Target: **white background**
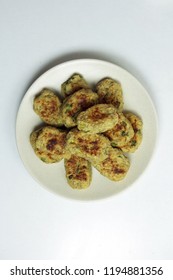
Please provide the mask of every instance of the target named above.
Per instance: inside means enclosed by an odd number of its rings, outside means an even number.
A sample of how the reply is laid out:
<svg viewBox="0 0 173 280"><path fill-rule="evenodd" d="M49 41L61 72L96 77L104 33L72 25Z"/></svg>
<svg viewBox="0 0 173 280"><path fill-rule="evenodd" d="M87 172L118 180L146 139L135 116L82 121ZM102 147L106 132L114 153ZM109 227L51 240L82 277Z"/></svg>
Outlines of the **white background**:
<svg viewBox="0 0 173 280"><path fill-rule="evenodd" d="M173 259L173 131L173 1L163 0L86 0L29 0L0 0L0 134L0 179L0 259L101 259ZM67 200L50 193L33 180L25 169L18 155L15 138L15 127L16 117L19 105L27 89L38 76L51 67L61 62L78 58L93 58L105 60L115 63L131 72L144 86L148 90L157 110L159 122L159 133L156 151L149 167L143 176L130 188L118 195L108 200L97 202L83 202Z"/></svg>

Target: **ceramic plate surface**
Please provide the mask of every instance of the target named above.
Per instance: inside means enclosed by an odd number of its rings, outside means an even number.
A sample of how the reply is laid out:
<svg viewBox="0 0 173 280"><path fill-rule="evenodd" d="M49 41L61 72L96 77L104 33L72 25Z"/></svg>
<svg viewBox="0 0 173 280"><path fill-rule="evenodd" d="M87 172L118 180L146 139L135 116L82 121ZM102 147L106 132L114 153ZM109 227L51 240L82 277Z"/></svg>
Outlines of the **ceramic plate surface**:
<svg viewBox="0 0 173 280"><path fill-rule="evenodd" d="M91 59L80 59L63 63L52 68L39 77L31 86L26 93L19 108L16 125L16 137L19 153L26 168L29 172L40 184L56 194L70 199L87 200L91 200L102 199L114 195L130 186L139 178L146 168L152 156L156 141L157 133L157 118L154 106L148 93L135 77L125 70L114 64L103 61ZM124 110L132 111L141 117L143 124L143 140L141 145L137 151L133 154L128 154L131 162L131 166L125 179L119 182L113 182L102 176L98 171L93 168L93 177L92 182L89 188L85 190L73 190L66 182L64 166L64 161L52 164L46 164L37 158L30 144L29 138L30 134L41 122L39 118L33 110L33 100L36 94L46 87L53 89L60 94L60 90L61 84L75 72L82 74L86 80L92 87L101 79L108 76L119 81L123 87L124 105Z"/></svg>

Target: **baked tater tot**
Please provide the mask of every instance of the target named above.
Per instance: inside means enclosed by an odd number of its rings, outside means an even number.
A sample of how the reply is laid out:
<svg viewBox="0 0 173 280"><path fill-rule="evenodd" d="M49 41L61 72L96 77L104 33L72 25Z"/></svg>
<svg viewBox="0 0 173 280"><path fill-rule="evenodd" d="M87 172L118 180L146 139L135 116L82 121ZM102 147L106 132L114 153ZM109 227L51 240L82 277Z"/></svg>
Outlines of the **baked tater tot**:
<svg viewBox="0 0 173 280"><path fill-rule="evenodd" d="M128 158L123 154L121 150L115 148L111 148L110 152L108 156L105 160L101 161L93 161L91 162L94 167L104 176L111 180L115 181L119 181L125 178L130 166L130 162Z"/></svg>
<svg viewBox="0 0 173 280"><path fill-rule="evenodd" d="M93 134L86 132L80 131L76 129L70 131L67 136L66 149L66 151L67 155L68 153L73 154L86 159L89 160L103 160L108 156L109 150L111 147L110 142L105 136L98 134Z"/></svg>
<svg viewBox="0 0 173 280"><path fill-rule="evenodd" d="M91 182L92 175L92 171L90 162L87 160L83 158L79 157L75 155L71 155L70 157L65 159L64 162L65 169L67 181L70 186L74 189L84 189L88 188Z"/></svg>
<svg viewBox="0 0 173 280"><path fill-rule="evenodd" d="M67 97L68 96L72 94L80 89L85 88L85 89L90 87L89 86L81 74L76 73L74 74L67 80L61 85L61 91L63 95Z"/></svg>
<svg viewBox="0 0 173 280"><path fill-rule="evenodd" d="M77 125L77 116L80 112L97 103L98 99L98 95L91 90L89 89L82 89L67 97L63 103L62 108L62 115L64 123L66 127L73 127Z"/></svg>
<svg viewBox="0 0 173 280"><path fill-rule="evenodd" d="M59 98L52 90L48 89L43 89L40 93L40 94L35 97L33 104L33 108L35 112L41 119L43 121L47 124L52 125L58 126L62 126L63 125L62 120L60 113L61 102Z"/></svg>
<svg viewBox="0 0 173 280"><path fill-rule="evenodd" d="M97 83L96 87L96 91L99 96L99 103L103 103L110 104L114 105L118 112L121 112L123 108L124 103L123 101L123 97L122 88L120 83L116 81L111 78L105 78L103 79Z"/></svg>
<svg viewBox="0 0 173 280"><path fill-rule="evenodd" d="M130 113L125 113L126 118L131 122L134 131L134 135L127 144L122 147L121 148L121 149L123 152L127 152L134 153L139 147L142 141L143 136L142 135L142 129L143 125L142 121L139 117L134 114L129 112Z"/></svg>
<svg viewBox="0 0 173 280"><path fill-rule="evenodd" d="M101 133L107 131L107 130L112 128L117 124L118 120L118 115L116 109L113 105L109 104L97 104L80 113L77 118L77 125L78 129L84 131L92 133Z"/></svg>
<svg viewBox="0 0 173 280"><path fill-rule="evenodd" d="M107 137L108 137L113 147L121 147L127 144L134 135L134 131L132 125L129 120L125 117L123 113L118 113L118 122L112 129L108 130L103 134Z"/></svg>
<svg viewBox="0 0 173 280"><path fill-rule="evenodd" d="M30 141L35 153L43 162L47 163L51 163L58 162L64 158L65 154L65 148L66 138L67 132L54 127L48 126L45 127L31 133L30 137Z"/></svg>

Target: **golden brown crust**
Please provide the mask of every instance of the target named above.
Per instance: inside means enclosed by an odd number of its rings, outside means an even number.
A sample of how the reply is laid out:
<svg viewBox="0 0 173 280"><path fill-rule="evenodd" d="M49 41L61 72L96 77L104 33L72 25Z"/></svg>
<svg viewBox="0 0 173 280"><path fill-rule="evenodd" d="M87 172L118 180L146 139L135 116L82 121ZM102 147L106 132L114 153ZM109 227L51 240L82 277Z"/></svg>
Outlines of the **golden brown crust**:
<svg viewBox="0 0 173 280"><path fill-rule="evenodd" d="M82 111L97 103L98 99L98 95L91 90L89 89L82 89L78 91L71 95L67 98L65 100L63 103L62 108L62 114L64 123L66 127L73 127L77 125L77 121L76 119L78 114Z"/></svg>
<svg viewBox="0 0 173 280"><path fill-rule="evenodd" d="M112 146L115 147L121 147L127 144L134 135L134 131L132 125L129 120L125 117L123 113L118 113L118 123L111 129L105 132L104 135L109 138L110 141Z"/></svg>
<svg viewBox="0 0 173 280"><path fill-rule="evenodd" d="M96 88L96 92L98 93L99 97L99 102L102 103L110 104L114 105L118 112L121 112L123 108L123 97L122 88L120 83L116 81L111 78L105 78L103 79L97 83Z"/></svg>
<svg viewBox="0 0 173 280"><path fill-rule="evenodd" d="M68 96L79 90L83 88L89 88L89 86L83 77L83 76L77 73L74 73L72 76L61 85L61 91L63 95Z"/></svg>
<svg viewBox="0 0 173 280"><path fill-rule="evenodd" d="M105 160L101 161L92 161L92 165L104 176L111 180L115 181L119 181L125 178L126 175L129 169L130 165L129 159L123 154L121 150L115 148L111 148L108 156Z"/></svg>
<svg viewBox="0 0 173 280"><path fill-rule="evenodd" d="M127 152L134 153L139 147L142 141L143 136L142 135L142 130L143 124L141 118L134 114L129 112L130 113L125 113L126 118L131 122L134 131L134 135L130 140L125 146L121 147L121 149L123 152Z"/></svg>
<svg viewBox="0 0 173 280"><path fill-rule="evenodd" d="M35 153L40 159L46 163L52 163L57 162L61 160L65 157L65 148L66 138L67 132L50 126L45 126L47 127L42 128L39 130L32 132L30 136L30 141Z"/></svg>
<svg viewBox="0 0 173 280"><path fill-rule="evenodd" d="M105 131L114 127L118 121L118 117L116 109L113 105L109 104L98 104L89 108L85 111L80 113L77 118L77 123L78 129L84 131L92 133L101 133Z"/></svg>
<svg viewBox="0 0 173 280"><path fill-rule="evenodd" d="M51 90L49 89L43 89L40 93L40 94L35 97L33 105L33 108L36 114L38 114L41 119L46 123L50 125L60 126L63 125L62 122L62 117L61 119L60 112L61 102L57 95Z"/></svg>
<svg viewBox="0 0 173 280"><path fill-rule="evenodd" d="M87 160L82 158L75 155L71 155L69 158L64 160L65 169L66 173L66 177L69 184L72 188L77 189L84 189L88 188L91 182L92 172L91 168L91 164Z"/></svg>
<svg viewBox="0 0 173 280"><path fill-rule="evenodd" d="M111 146L109 140L105 137L102 135L97 134L93 134L86 132L80 131L76 129L75 129L71 131L70 131L67 136L67 141L66 148L67 152L71 153L89 160L101 160L105 159L108 155L109 150Z"/></svg>

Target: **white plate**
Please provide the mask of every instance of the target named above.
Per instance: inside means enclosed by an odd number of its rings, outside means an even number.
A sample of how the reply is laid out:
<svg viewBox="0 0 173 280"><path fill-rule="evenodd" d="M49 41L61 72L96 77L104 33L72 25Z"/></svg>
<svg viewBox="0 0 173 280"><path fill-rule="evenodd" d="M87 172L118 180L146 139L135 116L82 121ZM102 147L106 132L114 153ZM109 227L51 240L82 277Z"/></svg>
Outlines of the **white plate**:
<svg viewBox="0 0 173 280"><path fill-rule="evenodd" d="M128 72L118 66L108 62L92 59L80 59L63 63L52 68L39 77L31 86L26 93L21 103L18 113L16 127L16 136L18 149L22 160L26 168L35 179L49 190L57 194L67 198L83 200L94 200L109 197L118 193L131 185L139 178L146 168L152 156L156 141L157 129L157 119L154 107L149 95L142 85ZM33 110L33 99L36 94L45 87L51 88L59 92L61 84L70 76L75 72L81 73L91 86L104 77L108 76L119 81L122 85L124 98L124 109L131 111L139 115L143 121L143 141L140 147L135 153L130 155L131 167L125 179L119 182L113 182L104 177L97 171L93 167L93 178L90 188L83 190L74 190L70 188L66 181L63 161L48 165L39 160L34 153L29 141L30 134L41 122L39 118Z"/></svg>

